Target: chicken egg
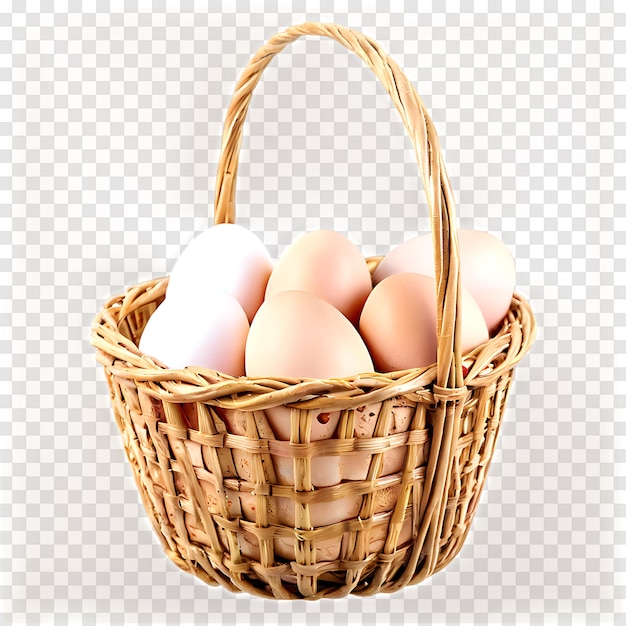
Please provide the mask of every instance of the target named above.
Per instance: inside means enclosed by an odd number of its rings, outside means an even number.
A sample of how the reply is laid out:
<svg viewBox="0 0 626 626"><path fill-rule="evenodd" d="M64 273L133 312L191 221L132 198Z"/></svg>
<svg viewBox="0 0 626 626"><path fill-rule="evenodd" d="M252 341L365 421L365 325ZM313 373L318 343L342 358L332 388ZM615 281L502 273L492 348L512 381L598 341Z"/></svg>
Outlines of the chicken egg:
<svg viewBox="0 0 626 626"><path fill-rule="evenodd" d="M184 302L193 296L194 292L205 290L212 292L216 289L222 289L235 298L241 305L250 322L263 300L266 286L274 264L267 250L259 238L250 231L236 224L225 223L215 225L196 236L181 254L170 275L166 297Z"/></svg>
<svg viewBox="0 0 626 626"><path fill-rule="evenodd" d="M167 297L150 317L143 332L138 347L144 353L154 357L171 369L181 369L188 366L204 367L234 376L242 376L244 372L244 362L245 348L249 327L248 320L240 304L231 296L222 290L215 290L210 293L199 290L193 297L179 300Z"/></svg>
<svg viewBox="0 0 626 626"><path fill-rule="evenodd" d="M333 231L321 230L306 233L294 242L283 254L277 263L268 281L266 291L266 300L283 291L298 290L309 292L328 302L346 316L353 324L357 323L363 305L372 288L371 279L366 260L356 245L343 235Z"/></svg>
<svg viewBox="0 0 626 626"><path fill-rule="evenodd" d="M325 379L350 377L360 373L373 372L373 364L365 344L352 324L340 312L327 302L310 293L302 291L283 291L265 301L252 322L246 347L246 372L248 376L256 377ZM341 482L343 469L341 456L325 456L314 459L311 468L313 485L321 487ZM291 409L282 406L265 409L265 413L275 435L278 439L289 440L291 429ZM311 432L311 441L332 437L341 413L337 411L327 414L317 412L313 418ZM282 484L294 484L293 459L275 455L274 462L277 475Z"/></svg>
<svg viewBox="0 0 626 626"><path fill-rule="evenodd" d="M459 228L458 234L460 261L460 272L461 284L474 298L481 310L489 331L499 328L510 307L515 284L515 264L512 254L501 240L487 232ZM404 272L413 272L434 277L434 258L432 236L426 235L410 239L395 248L381 261L373 275L374 286L392 274Z"/></svg>
<svg viewBox="0 0 626 626"><path fill-rule="evenodd" d="M266 300L260 308L251 325L247 340L245 362L247 375L253 377L294 378L311 378L318 379L350 377L360 373L371 372L373 368L372 360L363 341L352 324L329 303L307 291L282 291Z"/></svg>
<svg viewBox="0 0 626 626"><path fill-rule="evenodd" d="M378 371L387 372L428 366L436 362L437 352L437 335L436 287L434 278L414 273L400 273L387 277L374 288L364 307L359 326L360 332L368 347ZM463 354L486 341L489 337L486 324L479 307L467 290L462 290L462 349Z"/></svg>

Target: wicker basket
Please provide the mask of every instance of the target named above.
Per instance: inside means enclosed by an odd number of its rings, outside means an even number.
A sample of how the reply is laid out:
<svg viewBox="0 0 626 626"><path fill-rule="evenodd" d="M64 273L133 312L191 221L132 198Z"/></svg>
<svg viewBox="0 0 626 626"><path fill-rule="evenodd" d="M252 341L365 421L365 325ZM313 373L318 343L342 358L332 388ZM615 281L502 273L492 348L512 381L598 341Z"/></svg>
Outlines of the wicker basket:
<svg viewBox="0 0 626 626"><path fill-rule="evenodd" d="M459 350L459 257L455 223L455 206L435 130L421 100L398 66L369 38L334 24L306 23L276 35L254 56L240 79L227 114L216 187L215 223L234 222L234 191L243 126L253 91L265 67L286 45L305 34L331 37L358 55L384 84L399 112L414 146L430 210L434 239L438 316L437 362L430 367L387 374L367 373L349 379L317 380L236 379L204 368L167 369L136 348L147 321L165 296L167 277L146 282L108 300L94 321L91 339L108 380L113 409L144 506L167 555L181 568L210 584L277 599L313 599L392 592L421 581L447 565L459 551L469 530L492 457L515 365L528 350L535 336L535 321L528 303L516 293L501 328L489 341L463 357ZM361 471L330 486L315 486L315 465L321 463L341 464L346 458L359 459ZM277 439L265 410L281 406L291 426L289 442ZM292 485L277 479L279 463L293 471ZM320 433L333 415L332 432ZM367 261L372 272L380 259L375 257Z"/></svg>

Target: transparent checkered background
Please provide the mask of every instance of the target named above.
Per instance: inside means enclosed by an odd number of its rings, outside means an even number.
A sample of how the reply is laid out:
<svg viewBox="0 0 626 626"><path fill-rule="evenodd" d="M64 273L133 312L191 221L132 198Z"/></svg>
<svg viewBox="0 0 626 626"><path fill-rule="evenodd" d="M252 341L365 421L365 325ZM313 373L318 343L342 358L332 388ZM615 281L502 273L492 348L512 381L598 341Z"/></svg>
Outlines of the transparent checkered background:
<svg viewBox="0 0 626 626"><path fill-rule="evenodd" d="M520 2L503 14L497 2L475 2L475 13L459 13L459 2L392 2L388 12L376 12L375 2L310 2L293 6L283 2L230 2L224 11L211 2L1 2L0 7L1 168L0 207L0 366L1 591L0 623L166 624L438 624L624 624L626 381L626 213L625 192L626 16L622 2ZM540 329L531 354L520 364L486 488L465 548L448 568L422 584L391 595L311 603L266 601L209 587L179 570L165 558L144 514L109 407L107 387L88 340L90 323L105 299L128 286L169 272L184 246L210 223L222 122L236 79L256 49L279 29L308 20L337 22L366 32L390 52L417 87L437 126L457 200L460 226L487 230L503 238L517 257L518 290L531 300ZM237 194L239 222L259 234L276 257L298 232L323 227L345 232L370 256L430 228L414 156L389 97L360 60L332 41L309 39L296 42L272 63L257 89L245 131Z"/></svg>

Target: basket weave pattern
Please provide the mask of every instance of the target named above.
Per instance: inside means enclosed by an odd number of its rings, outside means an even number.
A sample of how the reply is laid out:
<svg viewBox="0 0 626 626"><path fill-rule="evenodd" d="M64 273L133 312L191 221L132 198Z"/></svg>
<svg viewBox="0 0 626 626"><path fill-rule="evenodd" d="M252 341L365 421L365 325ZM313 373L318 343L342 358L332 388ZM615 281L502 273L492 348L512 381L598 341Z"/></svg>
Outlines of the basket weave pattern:
<svg viewBox="0 0 626 626"><path fill-rule="evenodd" d="M459 351L459 268L453 200L434 128L415 90L392 60L365 36L334 25L304 23L274 37L256 54L238 82L226 119L217 181L215 223L234 221L235 181L243 124L254 86L275 54L304 33L331 37L359 55L381 80L398 109L414 145L431 213L435 247L438 318L438 361L430 367L389 374L365 373L350 379L296 380L233 378L201 367L170 370L136 348L147 320L166 295L167 277L140 284L107 301L92 325L92 340L109 386L113 410L145 509L169 559L211 585L282 599L334 597L391 592L419 582L446 566L464 544L489 468L515 365L529 349L535 334L535 320L526 300L515 294L508 314L497 334L463 358ZM281 440L271 427L268 412L280 406L291 427L289 440ZM322 485L316 477L323 466L342 472L343 479ZM371 273L381 259L367 260ZM333 432L318 434L329 423Z"/></svg>

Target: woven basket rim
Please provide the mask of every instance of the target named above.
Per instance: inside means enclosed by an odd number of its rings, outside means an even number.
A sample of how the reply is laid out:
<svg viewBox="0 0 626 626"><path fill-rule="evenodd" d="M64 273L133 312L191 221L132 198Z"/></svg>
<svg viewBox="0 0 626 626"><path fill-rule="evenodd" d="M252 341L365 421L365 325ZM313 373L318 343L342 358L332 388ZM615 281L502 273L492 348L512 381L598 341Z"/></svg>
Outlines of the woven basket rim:
<svg viewBox="0 0 626 626"><path fill-rule="evenodd" d="M292 405L302 408L330 408L338 403L344 408L354 407L400 395L418 394L420 400L435 404L436 363L424 367L386 373L378 372L362 372L349 377L323 379L232 376L207 368L192 366L181 369L170 369L151 356L141 352L136 344L119 329L126 316L137 308L162 300L167 286L168 277L160 277L129 287L122 294L109 298L93 321L90 341L97 351L97 359L108 367L118 378L131 380L152 396L176 403L203 402L226 408L255 409L261 410L275 406ZM464 386L459 388L460 395L465 388L489 384L517 364L530 348L536 335L536 321L528 301L518 293L514 293L511 307L497 334L462 357L468 371L464 379ZM513 334L520 338L511 344ZM511 333L514 326L521 332Z"/></svg>

